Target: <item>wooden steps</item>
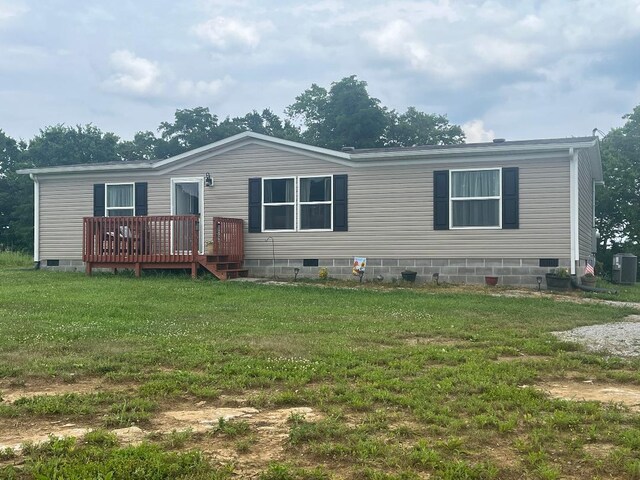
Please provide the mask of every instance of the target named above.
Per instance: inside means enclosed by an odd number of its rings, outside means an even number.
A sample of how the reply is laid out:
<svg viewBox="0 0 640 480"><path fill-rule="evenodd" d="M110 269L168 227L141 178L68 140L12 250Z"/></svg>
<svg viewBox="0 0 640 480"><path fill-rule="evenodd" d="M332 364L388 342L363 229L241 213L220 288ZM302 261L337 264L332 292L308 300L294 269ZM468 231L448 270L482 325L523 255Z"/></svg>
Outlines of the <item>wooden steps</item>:
<svg viewBox="0 0 640 480"><path fill-rule="evenodd" d="M243 277L248 277L248 269L242 268L242 261L234 260L230 260L228 256L224 255L206 255L198 257L198 263L208 271L221 280L225 280Z"/></svg>

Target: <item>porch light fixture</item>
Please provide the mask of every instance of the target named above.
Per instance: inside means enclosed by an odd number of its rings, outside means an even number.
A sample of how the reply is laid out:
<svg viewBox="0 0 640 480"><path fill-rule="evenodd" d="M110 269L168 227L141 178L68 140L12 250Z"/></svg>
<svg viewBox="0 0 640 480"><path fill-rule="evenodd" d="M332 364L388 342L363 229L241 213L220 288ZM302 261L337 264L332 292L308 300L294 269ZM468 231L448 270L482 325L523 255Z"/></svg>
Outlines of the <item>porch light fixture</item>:
<svg viewBox="0 0 640 480"><path fill-rule="evenodd" d="M205 186L208 187L212 187L213 185L213 179L208 171L205 175Z"/></svg>
<svg viewBox="0 0 640 480"><path fill-rule="evenodd" d="M541 291L542 276L538 276L537 275L536 280L538 284L538 290Z"/></svg>

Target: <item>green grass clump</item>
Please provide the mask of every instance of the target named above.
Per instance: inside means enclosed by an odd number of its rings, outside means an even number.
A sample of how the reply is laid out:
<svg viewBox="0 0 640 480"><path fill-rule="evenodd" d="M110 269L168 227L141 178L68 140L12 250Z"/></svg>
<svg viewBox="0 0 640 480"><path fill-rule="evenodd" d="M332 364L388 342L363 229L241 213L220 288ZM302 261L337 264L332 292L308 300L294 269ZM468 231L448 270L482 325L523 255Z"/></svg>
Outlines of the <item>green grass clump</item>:
<svg viewBox="0 0 640 480"><path fill-rule="evenodd" d="M39 446L28 448L29 461L19 467L0 467L0 478L17 478L80 480L84 479L135 480L169 480L173 479L208 480L219 480L232 478L232 467L213 468L199 452L193 451L180 453L164 452L157 446L146 444L134 447L118 447L109 442L104 442L104 435L101 440L95 443L96 437L88 439L86 445L78 444L74 438L53 439Z"/></svg>
<svg viewBox="0 0 640 480"><path fill-rule="evenodd" d="M32 267L34 263L33 261L33 257L22 252L8 251L0 251L0 268L23 268Z"/></svg>

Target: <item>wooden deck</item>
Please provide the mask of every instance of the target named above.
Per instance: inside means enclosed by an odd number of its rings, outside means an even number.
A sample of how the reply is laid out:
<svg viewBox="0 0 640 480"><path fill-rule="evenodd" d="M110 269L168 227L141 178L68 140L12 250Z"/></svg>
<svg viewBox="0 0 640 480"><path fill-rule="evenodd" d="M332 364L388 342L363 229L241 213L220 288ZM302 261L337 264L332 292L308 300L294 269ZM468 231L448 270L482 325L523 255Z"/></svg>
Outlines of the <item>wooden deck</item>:
<svg viewBox="0 0 640 480"><path fill-rule="evenodd" d="M209 271L221 280L246 276L249 272L242 267L244 255L243 221L239 219L214 217L211 235L205 235L205 245L203 253L199 253L199 236L200 220L198 216L140 216L138 217L84 217L83 222L83 257L87 274L91 276L92 268L133 269L138 277L143 269L190 269L192 277L196 277L200 267Z"/></svg>

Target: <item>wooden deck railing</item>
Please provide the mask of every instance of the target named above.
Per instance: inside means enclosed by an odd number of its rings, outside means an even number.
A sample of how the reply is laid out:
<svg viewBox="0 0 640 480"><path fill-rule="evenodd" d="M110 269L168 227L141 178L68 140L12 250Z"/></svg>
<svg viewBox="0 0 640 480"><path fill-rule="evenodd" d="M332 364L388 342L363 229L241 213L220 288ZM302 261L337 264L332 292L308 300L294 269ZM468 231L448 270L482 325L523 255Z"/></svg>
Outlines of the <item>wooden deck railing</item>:
<svg viewBox="0 0 640 480"><path fill-rule="evenodd" d="M198 255L199 243L199 218L195 216L139 216L135 217L84 217L83 222L83 261L91 263L157 263L161 264L194 262Z"/></svg>
<svg viewBox="0 0 640 480"><path fill-rule="evenodd" d="M230 261L242 262L244 258L243 219L217 217L213 217L213 254L220 256L227 256Z"/></svg>

